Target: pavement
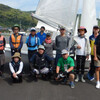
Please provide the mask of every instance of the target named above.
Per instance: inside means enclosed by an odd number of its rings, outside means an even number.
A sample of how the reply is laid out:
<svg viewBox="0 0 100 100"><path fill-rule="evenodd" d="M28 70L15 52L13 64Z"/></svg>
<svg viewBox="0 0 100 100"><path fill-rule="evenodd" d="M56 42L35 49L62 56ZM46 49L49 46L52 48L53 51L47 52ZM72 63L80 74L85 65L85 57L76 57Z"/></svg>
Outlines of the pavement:
<svg viewBox="0 0 100 100"><path fill-rule="evenodd" d="M7 52L6 50L5 57L6 55L6 60L4 78L0 78L0 100L100 100L100 90L96 89L95 86L95 81L91 82L86 79L86 83L80 83L82 82L76 83L75 84L75 89L72 89L68 86L70 85L65 85L57 84L53 81L44 81L40 79L39 78L38 82L34 82L28 75L29 68L28 67L28 60L27 55L22 55L22 59L24 63L24 69L23 82L19 84L13 84L10 77L10 73L8 63L11 59L11 57L10 52Z"/></svg>

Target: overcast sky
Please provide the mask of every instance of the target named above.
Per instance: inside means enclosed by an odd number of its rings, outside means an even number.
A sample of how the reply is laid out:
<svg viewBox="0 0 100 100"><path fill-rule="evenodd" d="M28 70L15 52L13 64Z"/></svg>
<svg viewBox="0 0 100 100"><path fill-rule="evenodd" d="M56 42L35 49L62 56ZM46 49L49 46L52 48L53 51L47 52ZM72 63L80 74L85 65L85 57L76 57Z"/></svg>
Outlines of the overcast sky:
<svg viewBox="0 0 100 100"><path fill-rule="evenodd" d="M19 9L23 11L34 11L36 8L38 4L39 0L0 0L0 3L7 5L14 8ZM96 0L96 6L97 16L99 16L100 14L100 0ZM82 0L80 0L80 7L82 3ZM78 11L81 12L81 9ZM93 0L91 0L91 1L92 1Z"/></svg>

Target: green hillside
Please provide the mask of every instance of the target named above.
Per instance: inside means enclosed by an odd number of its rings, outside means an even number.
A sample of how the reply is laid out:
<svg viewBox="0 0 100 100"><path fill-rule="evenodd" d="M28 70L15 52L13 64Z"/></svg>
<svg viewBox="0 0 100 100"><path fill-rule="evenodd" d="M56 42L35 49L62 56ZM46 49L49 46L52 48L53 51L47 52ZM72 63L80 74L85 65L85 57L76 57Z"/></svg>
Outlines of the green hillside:
<svg viewBox="0 0 100 100"><path fill-rule="evenodd" d="M14 9L8 6L1 4L0 5L0 26L5 27L11 27L15 24L21 24L22 28L27 29L29 27L34 27L36 25L37 21L34 19L32 19L31 15L31 11L28 12L22 11L18 9Z"/></svg>

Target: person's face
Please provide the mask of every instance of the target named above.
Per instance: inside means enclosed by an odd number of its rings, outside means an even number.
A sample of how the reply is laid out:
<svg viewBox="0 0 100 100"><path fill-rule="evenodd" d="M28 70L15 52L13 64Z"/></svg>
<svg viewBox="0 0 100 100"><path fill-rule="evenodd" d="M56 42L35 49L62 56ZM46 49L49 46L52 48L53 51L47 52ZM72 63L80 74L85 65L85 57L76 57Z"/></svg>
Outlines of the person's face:
<svg viewBox="0 0 100 100"><path fill-rule="evenodd" d="M19 60L19 58L17 56L15 59L14 57L14 61L17 63Z"/></svg>
<svg viewBox="0 0 100 100"><path fill-rule="evenodd" d="M67 59L69 55L68 54L64 54L62 55L63 59Z"/></svg>
<svg viewBox="0 0 100 100"><path fill-rule="evenodd" d="M80 35L84 35L85 34L85 30L84 29L80 29L82 30L79 30Z"/></svg>
<svg viewBox="0 0 100 100"><path fill-rule="evenodd" d="M44 52L44 50L43 49L39 49L38 51L40 55L41 53L41 56Z"/></svg>
<svg viewBox="0 0 100 100"><path fill-rule="evenodd" d="M46 30L43 28L41 28L40 31L43 32Z"/></svg>
<svg viewBox="0 0 100 100"><path fill-rule="evenodd" d="M93 31L95 33L99 33L99 29L98 28L94 28Z"/></svg>
<svg viewBox="0 0 100 100"><path fill-rule="evenodd" d="M17 27L16 26L13 30L13 31L16 35L19 31L19 28Z"/></svg>
<svg viewBox="0 0 100 100"><path fill-rule="evenodd" d="M32 36L34 36L36 33L36 31L31 31Z"/></svg>
<svg viewBox="0 0 100 100"><path fill-rule="evenodd" d="M66 30L62 29L60 31L61 34L65 34L66 32Z"/></svg>
<svg viewBox="0 0 100 100"><path fill-rule="evenodd" d="M49 40L52 38L49 36L47 36L46 39Z"/></svg>

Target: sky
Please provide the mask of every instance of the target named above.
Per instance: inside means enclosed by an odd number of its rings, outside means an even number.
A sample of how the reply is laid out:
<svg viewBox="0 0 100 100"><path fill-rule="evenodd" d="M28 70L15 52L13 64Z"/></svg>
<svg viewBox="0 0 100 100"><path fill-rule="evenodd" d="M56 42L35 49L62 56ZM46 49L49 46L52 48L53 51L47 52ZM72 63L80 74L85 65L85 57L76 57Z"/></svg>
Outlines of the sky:
<svg viewBox="0 0 100 100"><path fill-rule="evenodd" d="M19 9L23 11L32 11L36 10L36 8L38 4L39 0L0 0L0 3L3 4L7 5L14 8ZM100 0L96 0L96 7L97 17L99 17L100 13ZM79 9L78 13L79 12L80 14L81 10L82 0L80 0ZM93 0L91 0L91 1L92 1Z"/></svg>

